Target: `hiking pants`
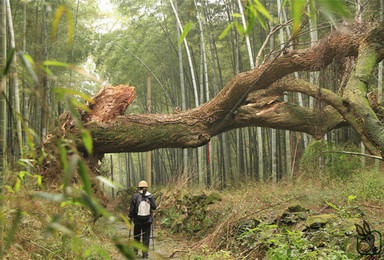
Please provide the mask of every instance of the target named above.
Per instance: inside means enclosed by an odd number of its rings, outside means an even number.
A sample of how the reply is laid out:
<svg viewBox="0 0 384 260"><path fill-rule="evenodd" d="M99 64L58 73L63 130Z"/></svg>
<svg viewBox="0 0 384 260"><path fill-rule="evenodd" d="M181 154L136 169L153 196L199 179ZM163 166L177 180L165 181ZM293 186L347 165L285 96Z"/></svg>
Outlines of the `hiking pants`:
<svg viewBox="0 0 384 260"><path fill-rule="evenodd" d="M142 242L148 249L149 247L150 233L151 223L142 224L138 223L134 225L134 239L139 242L140 242L142 236Z"/></svg>

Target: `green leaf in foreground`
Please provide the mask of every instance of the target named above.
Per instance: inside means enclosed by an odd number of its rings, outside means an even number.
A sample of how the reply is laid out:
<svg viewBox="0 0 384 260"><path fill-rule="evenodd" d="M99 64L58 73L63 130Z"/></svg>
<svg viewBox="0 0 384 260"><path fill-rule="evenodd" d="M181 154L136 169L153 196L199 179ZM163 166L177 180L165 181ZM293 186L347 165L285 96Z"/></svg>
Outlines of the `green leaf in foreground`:
<svg viewBox="0 0 384 260"><path fill-rule="evenodd" d="M18 208L16 214L16 215L11 227L8 232L7 237L5 241L5 244L4 251L8 249L8 248L11 244L12 241L14 237L19 224L21 222L22 212L20 208Z"/></svg>
<svg viewBox="0 0 384 260"><path fill-rule="evenodd" d="M179 45L183 42L187 35L193 24L194 23L190 22L184 27L182 34L180 36L178 44Z"/></svg>
<svg viewBox="0 0 384 260"><path fill-rule="evenodd" d="M72 17L70 13L70 10L63 4L61 4L57 10L54 16L54 18L52 24L52 42L55 41L58 29L58 26L61 18L64 12L66 15L68 27L68 46L71 47L73 40L74 31L74 27Z"/></svg>
<svg viewBox="0 0 384 260"><path fill-rule="evenodd" d="M224 31L223 31L219 37L220 40L226 36L229 31L236 22L232 22L232 23L228 25Z"/></svg>
<svg viewBox="0 0 384 260"><path fill-rule="evenodd" d="M114 182L103 176L97 176L96 178L107 186L112 188L119 189L117 188L123 189L125 188L121 185Z"/></svg>
<svg viewBox="0 0 384 260"><path fill-rule="evenodd" d="M83 183L84 189L87 193L88 195L92 195L92 189L90 180L88 175L88 171L85 164L82 160L80 160L78 161L79 173Z"/></svg>
<svg viewBox="0 0 384 260"><path fill-rule="evenodd" d="M90 132L86 129L83 128L81 131L82 135L83 142L88 154L92 154L93 146L92 138Z"/></svg>
<svg viewBox="0 0 384 260"><path fill-rule="evenodd" d="M40 192L33 195L36 197L42 198L49 201L58 202L62 202L66 200L67 198L66 196L62 194L57 194L44 192Z"/></svg>

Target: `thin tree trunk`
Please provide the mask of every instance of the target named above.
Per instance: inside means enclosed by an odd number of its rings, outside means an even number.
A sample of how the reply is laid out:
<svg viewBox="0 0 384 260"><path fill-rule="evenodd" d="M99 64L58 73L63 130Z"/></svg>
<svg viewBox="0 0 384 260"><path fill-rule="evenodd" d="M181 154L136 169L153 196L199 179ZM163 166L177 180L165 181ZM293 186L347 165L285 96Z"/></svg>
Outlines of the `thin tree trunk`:
<svg viewBox="0 0 384 260"><path fill-rule="evenodd" d="M76 16L75 20L74 29L74 33L73 40L71 46L71 55L69 61L70 65L71 64L73 63L74 49L76 37L76 32L78 16L79 4L80 0L77 0ZM72 80L72 70L70 70L69 88L71 88Z"/></svg>
<svg viewBox="0 0 384 260"><path fill-rule="evenodd" d="M197 86L195 76L192 59L186 37L184 37L184 43L189 63L191 76L192 80L193 90L195 102L195 107L199 107L199 99L197 90ZM173 10L181 33L183 33L183 30L182 25L179 19L177 11L174 5L172 0L169 0L171 4ZM197 159L197 163L199 166L201 162L199 161L200 155L202 152L200 146L197 150L197 154L198 154ZM199 176L201 176L201 181L199 177L199 182L203 181L202 177L202 173L199 172Z"/></svg>
<svg viewBox="0 0 384 260"><path fill-rule="evenodd" d="M111 168L111 180L113 183L114 179L114 173L113 160L113 156L111 153L110 158L111 166L110 164ZM111 189L112 199L114 199L114 189L112 186Z"/></svg>
<svg viewBox="0 0 384 260"><path fill-rule="evenodd" d="M41 142L44 142L45 138L47 134L47 122L48 114L47 116L48 110L47 112L48 106L47 98L48 86L48 78L45 72L43 74L41 93L41 97L42 97L41 103L40 132ZM43 33L42 37L43 45L43 56L45 60L48 60L48 53L47 32L46 11L47 7L46 6L46 1L44 0L43 3L43 14L42 19Z"/></svg>
<svg viewBox="0 0 384 260"><path fill-rule="evenodd" d="M251 69L255 68L254 67L254 64L252 52L251 46L250 42L249 37L248 35L245 35L246 42L248 53L249 56ZM245 32L247 29L246 22L244 14L243 9L241 2L241 0L238 0L238 4L242 20L243 25Z"/></svg>
<svg viewBox="0 0 384 260"><path fill-rule="evenodd" d="M208 79L207 66L205 56L205 46L203 28L199 10L195 0L194 0L194 4L196 9L197 18L199 26L200 31L201 45L201 50L200 71L201 69L200 76L200 104L204 103L204 82L206 82L206 93L209 98ZM203 153L203 147L199 147L197 155L198 155L198 167L199 185L202 186L206 184L206 176L204 176L204 166L205 164L203 158L204 154ZM205 75L205 81L203 80Z"/></svg>
<svg viewBox="0 0 384 260"><path fill-rule="evenodd" d="M16 67L17 67L16 56L17 55L14 55L12 61L12 70L11 74L12 82L13 86L10 87L10 91L14 91L15 104L14 105L15 113L19 115L15 115L16 123L16 131L18 142L18 149L19 147L18 154L21 156L23 152L22 132L21 123L19 116L21 116L20 109L20 97L18 79ZM7 13L8 23L7 23L9 31L10 45L11 49L15 50L16 46L15 45L15 40L13 26L12 16L10 4L9 0L6 0Z"/></svg>
<svg viewBox="0 0 384 260"><path fill-rule="evenodd" d="M23 116L27 129L29 126L29 117L28 108L29 110L28 103L28 97L29 95L27 90L26 87L25 81L26 77L26 73L24 71L23 73L23 81L22 85L23 89L23 103L24 101L23 108ZM23 4L23 38L22 51L24 55L26 52L26 35L27 37L26 30L26 24L27 8L27 4L25 1ZM24 133L24 142L26 142L26 136Z"/></svg>
<svg viewBox="0 0 384 260"><path fill-rule="evenodd" d="M285 160L286 164L285 164L287 175L288 173L288 178L291 182L292 178L291 161L291 148L290 135L290 131L288 130L284 130L285 140ZM283 22L283 11L281 7L281 0L277 0L278 13L279 23L282 24ZM279 34L281 47L285 46L284 45L284 32L283 28L281 28ZM284 101L288 102L288 95L284 95Z"/></svg>
<svg viewBox="0 0 384 260"><path fill-rule="evenodd" d="M6 88L6 78L1 76L0 87L0 143L1 147L0 170L0 209L3 213L4 198L3 200L4 188L4 180L6 165L6 147L7 137L6 139L7 123L6 102L5 98ZM6 4L5 0L0 0L0 67L4 68L6 63ZM0 241L4 241L3 230L4 226L3 223L0 226ZM1 244L0 253L0 258L4 257L3 256L3 249L5 245Z"/></svg>
<svg viewBox="0 0 384 260"><path fill-rule="evenodd" d="M190 67L190 71L192 79L193 88L195 100L195 106L197 107L199 106L199 102L197 88L194 71L193 64L189 48L188 43L185 36L184 41L185 46L189 63ZM183 33L183 28L178 16L178 14L176 10L172 0L169 0L171 4L173 10L181 33Z"/></svg>
<svg viewBox="0 0 384 260"><path fill-rule="evenodd" d="M183 62L182 49L181 44L179 44L178 47L179 68L180 81L181 97L181 108L183 111L187 110L186 101L185 83L184 80ZM188 149L182 149L183 157L183 173L185 177L186 178L188 174ZM176 25L177 35L179 39L180 37L180 30L177 24ZM177 0L176 3L177 5Z"/></svg>
<svg viewBox="0 0 384 260"><path fill-rule="evenodd" d="M308 135L306 133L302 133L303 137L304 148L305 150L308 144ZM303 94L302 93L298 93L297 95L299 103L300 106L304 106L303 98ZM287 23L288 20L287 15L284 7L282 10L282 11L284 18L285 22ZM286 26L287 37L290 39L291 38L291 34L290 31L289 26ZM299 79L299 76L297 72L294 73L295 78Z"/></svg>

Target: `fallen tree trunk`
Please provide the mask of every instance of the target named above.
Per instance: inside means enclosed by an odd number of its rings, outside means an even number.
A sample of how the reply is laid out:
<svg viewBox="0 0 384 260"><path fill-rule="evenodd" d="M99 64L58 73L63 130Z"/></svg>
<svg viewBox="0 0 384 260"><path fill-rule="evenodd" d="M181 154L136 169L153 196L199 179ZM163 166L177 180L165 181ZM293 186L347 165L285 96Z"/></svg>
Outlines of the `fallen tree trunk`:
<svg viewBox="0 0 384 260"><path fill-rule="evenodd" d="M93 116L84 116L84 125L92 134L95 153L139 152L168 147L178 148L197 147L206 144L211 137L228 130L242 127L259 126L291 130L308 133L318 139L325 135L329 130L348 125L353 127L370 152L376 155L383 154L384 148L383 123L369 105L366 90L375 64L382 59L384 51L382 46L384 32L383 23L371 29L360 26L355 26L331 33L313 47L302 50L284 51L274 59L250 71L236 75L217 96L205 104L191 110L170 114L132 114L123 116L123 112L131 99L118 89L113 95L113 99L100 99L101 107L106 108L112 103L120 113L115 113L113 117L101 115ZM357 64L342 94L332 92L304 81L289 78L289 74L298 71L314 71L323 69L334 61L339 61L347 57L357 58ZM320 99L323 104L321 109L312 109L281 101L284 91L300 92ZM72 128L69 132L77 136L76 128ZM78 147L85 150L80 141ZM107 113L105 109L101 113Z"/></svg>

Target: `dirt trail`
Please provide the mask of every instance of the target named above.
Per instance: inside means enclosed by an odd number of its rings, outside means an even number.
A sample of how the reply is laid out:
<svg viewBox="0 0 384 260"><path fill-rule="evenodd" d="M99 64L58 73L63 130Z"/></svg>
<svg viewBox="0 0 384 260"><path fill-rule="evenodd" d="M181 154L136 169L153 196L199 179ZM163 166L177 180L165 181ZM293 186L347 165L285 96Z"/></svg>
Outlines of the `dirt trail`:
<svg viewBox="0 0 384 260"><path fill-rule="evenodd" d="M182 259L180 258L168 258L174 251L181 247L181 244L177 243L177 242L170 238L161 240L157 239L156 238L156 230L155 233L154 231L155 235L154 241L150 240L149 257L148 259ZM117 222L113 225L115 225L117 236L125 240L129 240L129 230L127 226L124 222ZM142 253L140 252L136 259L142 259ZM131 234L131 239L133 239L133 234ZM151 236L152 238L152 233Z"/></svg>

